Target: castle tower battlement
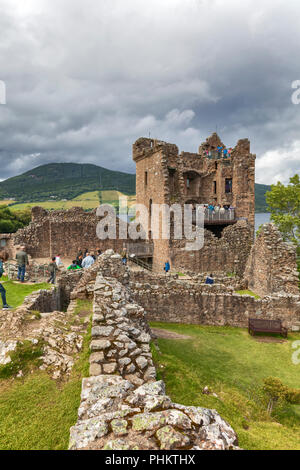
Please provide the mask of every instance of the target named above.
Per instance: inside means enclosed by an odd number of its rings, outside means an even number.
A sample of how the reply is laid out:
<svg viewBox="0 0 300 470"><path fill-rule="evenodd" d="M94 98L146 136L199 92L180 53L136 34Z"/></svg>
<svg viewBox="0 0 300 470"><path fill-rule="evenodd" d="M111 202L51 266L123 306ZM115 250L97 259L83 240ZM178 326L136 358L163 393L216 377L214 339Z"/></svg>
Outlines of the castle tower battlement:
<svg viewBox="0 0 300 470"><path fill-rule="evenodd" d="M209 223L207 228L220 238L224 228L241 220L246 221L253 238L255 223L255 164L256 156L250 152L250 141L246 139L239 140L234 148L228 150L218 135L214 133L199 146L198 153L180 152L176 145L158 140L147 138L140 138L133 145L133 159L136 163L136 181L137 203L145 205L151 211L152 204L191 204L195 206L199 204L229 206L234 209L234 219L224 223ZM172 242L162 240L153 242L159 256L166 257L168 252L171 258ZM224 153L220 148L225 149Z"/></svg>

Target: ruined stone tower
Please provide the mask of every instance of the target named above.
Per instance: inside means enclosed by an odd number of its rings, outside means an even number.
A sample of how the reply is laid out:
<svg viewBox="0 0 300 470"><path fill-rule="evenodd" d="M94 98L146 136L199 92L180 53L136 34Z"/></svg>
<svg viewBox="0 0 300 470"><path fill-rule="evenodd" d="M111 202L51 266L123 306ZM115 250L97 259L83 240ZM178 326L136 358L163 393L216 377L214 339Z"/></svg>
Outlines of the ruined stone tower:
<svg viewBox="0 0 300 470"><path fill-rule="evenodd" d="M161 270L164 261L169 260L175 269L185 269L203 272L228 270L243 271L253 241L255 217L255 162L256 156L250 153L250 143L248 139L240 140L232 151L230 156L224 156L222 152L218 151L218 147L226 148L215 132L199 148L198 153L179 152L176 145L156 140L145 138L138 139L133 146L133 159L136 163L136 181L137 203L145 205L151 214L151 205L156 204L191 204L195 206L199 204L218 204L222 206L231 206L230 217L228 211L222 216L208 217L205 221L205 228L209 229L206 234L205 247L198 253L183 253L183 245L174 240L154 240L153 264L154 269Z"/></svg>

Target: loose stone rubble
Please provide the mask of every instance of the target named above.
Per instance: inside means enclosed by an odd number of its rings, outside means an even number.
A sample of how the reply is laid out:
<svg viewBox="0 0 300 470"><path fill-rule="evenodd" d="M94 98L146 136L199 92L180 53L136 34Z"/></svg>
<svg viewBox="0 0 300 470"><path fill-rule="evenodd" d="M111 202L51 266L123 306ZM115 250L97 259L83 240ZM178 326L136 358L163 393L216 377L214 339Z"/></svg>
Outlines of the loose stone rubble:
<svg viewBox="0 0 300 470"><path fill-rule="evenodd" d="M17 346L29 341L35 344L42 344L42 349L41 364L40 369L48 372L53 379L66 379L70 373L77 357L83 346L83 338L86 333L89 321L88 317L82 324L79 318L73 315L76 306L76 302L72 301L69 306L67 312L52 311L52 312L39 314L38 318L34 312L22 307L10 312L0 311L0 365L5 365L11 363L11 353L17 351Z"/></svg>
<svg viewBox="0 0 300 470"><path fill-rule="evenodd" d="M235 432L219 415L216 411L194 407L189 407L174 403L166 394L164 382L156 380L156 371L154 366L150 347L151 335L145 316L144 309L130 300L130 291L114 278L103 276L100 268L95 284L94 294L93 320L90 362L90 377L83 380L80 406L78 412L78 421L70 430L70 449L133 450L209 449L222 450L237 448L238 442ZM107 265L112 255L107 252L104 256ZM120 261L115 257L113 262L121 267Z"/></svg>

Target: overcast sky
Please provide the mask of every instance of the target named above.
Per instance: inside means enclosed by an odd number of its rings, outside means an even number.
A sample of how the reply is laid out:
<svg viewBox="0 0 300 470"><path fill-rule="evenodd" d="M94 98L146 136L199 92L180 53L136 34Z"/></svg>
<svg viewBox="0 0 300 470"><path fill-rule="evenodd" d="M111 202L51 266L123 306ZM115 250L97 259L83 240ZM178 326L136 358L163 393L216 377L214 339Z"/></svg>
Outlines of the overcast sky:
<svg viewBox="0 0 300 470"><path fill-rule="evenodd" d="M239 138L249 137L252 151L257 154L256 182L270 184L280 180L285 183L300 169L300 105L291 104L292 82L300 78L300 0L120 0L0 0L0 77L7 85L7 105L0 105L0 179L4 179L45 163L54 162L89 162L115 170L136 172L131 157L131 144L141 136L150 136L177 144L181 150L196 152L200 143L216 129L227 146L234 146Z"/></svg>

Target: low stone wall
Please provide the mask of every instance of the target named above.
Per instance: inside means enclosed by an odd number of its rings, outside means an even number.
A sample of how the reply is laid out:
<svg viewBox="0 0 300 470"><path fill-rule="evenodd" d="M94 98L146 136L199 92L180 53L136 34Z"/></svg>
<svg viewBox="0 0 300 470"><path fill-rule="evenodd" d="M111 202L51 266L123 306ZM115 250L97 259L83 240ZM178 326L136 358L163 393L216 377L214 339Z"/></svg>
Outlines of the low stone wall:
<svg viewBox="0 0 300 470"><path fill-rule="evenodd" d="M99 258L97 264L85 272L80 282L72 294L73 298L92 298L95 280L99 269L107 276L115 278L124 285L129 287L133 299L146 310L148 320L176 323L214 325L226 325L247 328L249 318L280 319L289 330L300 331L300 296L288 294L278 294L258 300L251 296L234 294L239 282L238 278L233 279L233 287L226 281L230 278L219 277L221 283L209 286L198 280L197 276L187 280L182 280L173 276L157 275L144 270L138 271L122 266L120 257L110 250Z"/></svg>
<svg viewBox="0 0 300 470"><path fill-rule="evenodd" d="M143 309L130 301L130 292L114 278L104 278L100 268L95 284L94 295L94 307L90 364L90 377L83 380L81 398L77 423L70 431L70 450L152 450L191 449L195 450L212 449L222 450L234 448L238 443L234 430L214 411L198 407L189 407L173 403L165 393L165 387L162 381L156 383L156 373L151 354L149 329Z"/></svg>
<svg viewBox="0 0 300 470"><path fill-rule="evenodd" d="M300 331L300 296L296 296L285 294L257 299L251 296L244 296L236 294L221 285L209 286L191 284L180 280L158 285L151 285L147 283L131 283L131 289L134 300L145 308L148 320L175 323L211 325L241 327L248 327L248 318L280 319L289 330Z"/></svg>

